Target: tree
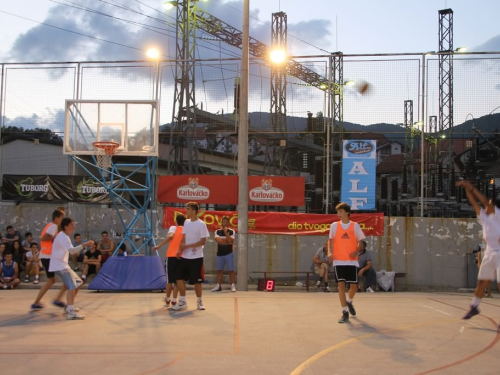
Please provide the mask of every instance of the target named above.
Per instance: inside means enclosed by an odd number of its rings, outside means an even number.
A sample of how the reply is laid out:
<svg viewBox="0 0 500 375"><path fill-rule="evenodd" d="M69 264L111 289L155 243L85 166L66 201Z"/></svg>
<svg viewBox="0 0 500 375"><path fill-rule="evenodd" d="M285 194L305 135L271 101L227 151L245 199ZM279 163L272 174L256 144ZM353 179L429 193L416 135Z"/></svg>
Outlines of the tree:
<svg viewBox="0 0 500 375"><path fill-rule="evenodd" d="M18 134L23 134L32 135L40 139L61 140L60 136L49 129L43 128L33 128L25 129L22 127L12 126L2 127L1 136L2 138Z"/></svg>

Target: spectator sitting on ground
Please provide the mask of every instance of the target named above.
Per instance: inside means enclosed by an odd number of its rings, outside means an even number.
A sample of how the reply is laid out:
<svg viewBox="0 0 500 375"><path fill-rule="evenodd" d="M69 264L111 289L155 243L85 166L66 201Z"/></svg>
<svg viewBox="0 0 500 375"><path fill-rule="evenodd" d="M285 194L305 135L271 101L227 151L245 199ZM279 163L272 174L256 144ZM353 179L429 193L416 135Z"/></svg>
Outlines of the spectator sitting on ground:
<svg viewBox="0 0 500 375"><path fill-rule="evenodd" d="M24 269L25 259L25 255L26 253L23 248L21 244L20 240L14 240L11 244L11 248L10 253L11 251L13 261L18 265L19 272L18 276Z"/></svg>
<svg viewBox="0 0 500 375"><path fill-rule="evenodd" d="M19 274L18 265L13 260L12 253L7 252L4 254L5 258L0 264L0 283L3 287L3 289L14 289L20 282L18 275Z"/></svg>
<svg viewBox="0 0 500 375"><path fill-rule="evenodd" d="M38 284L39 282L40 265L39 258L39 253L38 244L35 242L31 242L30 250L26 254L26 260L25 277L24 282L29 284L31 270L34 269L35 273L35 277L34 284Z"/></svg>
<svg viewBox="0 0 500 375"><path fill-rule="evenodd" d="M372 262L370 253L366 251L366 241L362 240L360 243L360 248L358 252L358 264L359 262L358 271L358 282L362 277L366 277L366 283L364 284L366 288L366 292L374 293L374 291L371 287L375 285L376 279L376 273L372 266Z"/></svg>
<svg viewBox="0 0 500 375"><path fill-rule="evenodd" d="M97 250L100 250L102 254L102 263L104 264L106 260L110 257L115 249L114 241L113 240L109 238L109 235L107 231L103 231L101 235L102 235L102 237L99 241L97 245Z"/></svg>
<svg viewBox="0 0 500 375"><path fill-rule="evenodd" d="M2 241L3 242L8 244L12 244L13 241L17 240L21 240L21 235L19 231L16 231L12 225L10 225L6 227L6 229L7 233L3 236Z"/></svg>
<svg viewBox="0 0 500 375"><path fill-rule="evenodd" d="M323 247L319 248L313 258L314 266L315 273L319 276L316 286L319 289L321 285L321 281L323 280L325 285L324 292L331 292L328 283L328 278L329 270L331 265L331 261L329 252L328 247L328 241L326 241Z"/></svg>
<svg viewBox="0 0 500 375"><path fill-rule="evenodd" d="M84 248L83 250L78 253L75 253L71 254L71 258L74 265L75 266L74 271L78 271L79 269L79 262L83 262L84 258L84 254L87 249ZM74 236L74 240L73 244L75 248L76 247L82 244L83 240L80 233L75 233Z"/></svg>
<svg viewBox="0 0 500 375"><path fill-rule="evenodd" d="M22 242L22 246L26 252L29 252L31 249L31 244L33 241L33 237L31 232L26 232L25 234L25 238Z"/></svg>
<svg viewBox="0 0 500 375"><path fill-rule="evenodd" d="M101 266L102 259L102 255L101 251L96 249L96 245L95 241L92 241L89 250L85 253L83 262L84 264L83 272L81 278L85 281L87 276L93 274L98 274L100 270Z"/></svg>
<svg viewBox="0 0 500 375"><path fill-rule="evenodd" d="M4 243L0 243L0 260L1 262L4 258L4 256L6 249L6 244Z"/></svg>
<svg viewBox="0 0 500 375"><path fill-rule="evenodd" d="M128 254L127 255L126 244L124 243L122 243L119 248L118 251L119 249L117 256L127 256Z"/></svg>

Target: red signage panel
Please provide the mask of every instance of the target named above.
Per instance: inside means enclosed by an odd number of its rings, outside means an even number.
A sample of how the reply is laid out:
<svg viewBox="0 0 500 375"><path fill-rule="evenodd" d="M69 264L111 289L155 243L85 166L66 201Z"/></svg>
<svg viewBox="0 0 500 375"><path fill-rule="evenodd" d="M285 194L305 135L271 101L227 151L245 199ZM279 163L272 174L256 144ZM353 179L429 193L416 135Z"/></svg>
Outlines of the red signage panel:
<svg viewBox="0 0 500 375"><path fill-rule="evenodd" d="M227 204L237 204L238 200L238 176L190 175L181 175L177 176L161 176L159 179L157 202L180 203L186 203L192 201L200 203Z"/></svg>
<svg viewBox="0 0 500 375"><path fill-rule="evenodd" d="M339 220L336 214L327 215L323 214L310 214L275 212L249 212L248 229L248 234L274 234L297 235L328 235L332 223ZM384 217L383 213L370 213L356 214L352 213L350 217L354 221L358 223L366 236L382 236L384 232ZM238 225L238 213L233 211L199 211L199 218L204 221L210 231L214 231L220 228L223 216L228 216L232 228L237 229ZM164 207L163 227L168 228L175 223L175 218L177 214L185 214L185 209L180 209L168 207Z"/></svg>
<svg viewBox="0 0 500 375"><path fill-rule="evenodd" d="M248 176L249 200L249 205L256 205L283 206L305 206L305 178L301 177L280 177L258 176Z"/></svg>

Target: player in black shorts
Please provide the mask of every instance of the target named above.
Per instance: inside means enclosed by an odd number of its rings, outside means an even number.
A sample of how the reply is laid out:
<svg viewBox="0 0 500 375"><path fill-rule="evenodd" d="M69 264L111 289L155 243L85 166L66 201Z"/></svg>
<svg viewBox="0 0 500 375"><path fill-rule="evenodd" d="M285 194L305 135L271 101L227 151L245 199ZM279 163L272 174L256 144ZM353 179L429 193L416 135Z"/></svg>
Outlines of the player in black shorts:
<svg viewBox="0 0 500 375"><path fill-rule="evenodd" d="M203 248L209 235L207 227L205 223L197 217L199 207L197 203L193 202L189 202L186 206L186 215L188 219L185 221L183 230L184 238L183 242L177 254L180 259L177 269L176 280L180 296L178 304L172 307L172 310L183 310L187 308L185 296L186 292L185 280L194 285L197 298L197 306L198 310L205 310L202 300L202 287L203 277L202 273L203 267Z"/></svg>

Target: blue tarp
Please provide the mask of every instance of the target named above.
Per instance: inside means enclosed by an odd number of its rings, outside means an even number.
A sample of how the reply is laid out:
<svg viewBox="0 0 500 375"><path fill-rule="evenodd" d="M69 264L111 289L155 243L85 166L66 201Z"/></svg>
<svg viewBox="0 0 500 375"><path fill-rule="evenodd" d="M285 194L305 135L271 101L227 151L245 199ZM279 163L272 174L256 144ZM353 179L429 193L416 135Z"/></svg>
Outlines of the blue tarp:
<svg viewBox="0 0 500 375"><path fill-rule="evenodd" d="M115 256L108 259L104 264L100 271L95 277L89 285L88 289L93 290L115 290L119 291L130 290L160 290L165 289L167 280L164 265L160 257L156 256L137 256L117 257Z"/></svg>

